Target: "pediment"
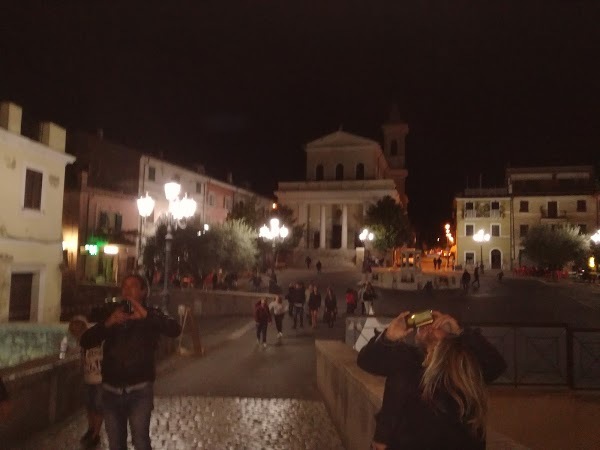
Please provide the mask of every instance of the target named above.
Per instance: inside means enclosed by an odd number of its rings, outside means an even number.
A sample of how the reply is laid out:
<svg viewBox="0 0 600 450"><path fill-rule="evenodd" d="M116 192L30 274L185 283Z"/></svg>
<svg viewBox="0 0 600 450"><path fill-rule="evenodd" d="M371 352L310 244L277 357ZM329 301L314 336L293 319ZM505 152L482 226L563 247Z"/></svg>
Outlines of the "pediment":
<svg viewBox="0 0 600 450"><path fill-rule="evenodd" d="M378 142L367 138L343 131L339 130L312 141L306 144L306 150L314 150L322 148L330 148L334 147L341 148L346 147L350 148L355 147L363 147L381 146Z"/></svg>

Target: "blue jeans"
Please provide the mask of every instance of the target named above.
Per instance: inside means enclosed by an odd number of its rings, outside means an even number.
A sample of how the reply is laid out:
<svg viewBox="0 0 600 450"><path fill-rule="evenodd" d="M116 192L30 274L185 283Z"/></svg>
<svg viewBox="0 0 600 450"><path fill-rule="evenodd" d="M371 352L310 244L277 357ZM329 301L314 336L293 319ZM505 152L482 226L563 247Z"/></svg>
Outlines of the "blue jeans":
<svg viewBox="0 0 600 450"><path fill-rule="evenodd" d="M151 450L151 443L149 435L150 420L153 407L153 383L148 383L145 387L120 394L111 391L103 387L102 394L102 401L105 427L108 438L110 450L127 450L127 423L129 422L133 445L136 450Z"/></svg>

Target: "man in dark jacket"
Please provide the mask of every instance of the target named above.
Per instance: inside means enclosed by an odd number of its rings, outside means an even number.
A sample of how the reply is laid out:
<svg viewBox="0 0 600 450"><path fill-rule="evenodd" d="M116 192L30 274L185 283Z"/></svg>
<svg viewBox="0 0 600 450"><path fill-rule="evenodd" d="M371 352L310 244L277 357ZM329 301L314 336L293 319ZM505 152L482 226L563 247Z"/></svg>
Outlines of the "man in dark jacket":
<svg viewBox="0 0 600 450"><path fill-rule="evenodd" d="M485 450L485 439L474 438L465 432L465 427L451 414L439 414L430 409L421 398L420 385L424 370L424 362L440 340L455 337L462 341L462 345L470 351L479 364L484 382L490 383L504 372L506 364L499 352L477 331L461 328L452 316L433 311L434 323L418 329L415 339L417 347L406 344L403 339L412 331L407 327L406 320L407 312L401 314L393 320L385 331L372 339L359 353L357 363L362 369L374 374L387 377L385 385L382 407L376 417L376 426L373 445L374 449L384 448L393 449L400 448L421 449L438 448L467 450L472 449ZM451 399L445 399L445 412L452 411L453 403Z"/></svg>
<svg viewBox="0 0 600 450"><path fill-rule="evenodd" d="M127 421L131 430L133 444L136 450L151 450L149 431L151 412L153 408L153 383L155 379L155 351L161 334L173 338L179 336L181 328L177 321L165 315L160 310L146 306L148 290L145 280L140 275L130 275L123 280L121 294L124 300L108 317L87 330L82 336L80 342L82 348L87 349L103 345L102 381L102 398L106 432L111 450L127 450Z"/></svg>

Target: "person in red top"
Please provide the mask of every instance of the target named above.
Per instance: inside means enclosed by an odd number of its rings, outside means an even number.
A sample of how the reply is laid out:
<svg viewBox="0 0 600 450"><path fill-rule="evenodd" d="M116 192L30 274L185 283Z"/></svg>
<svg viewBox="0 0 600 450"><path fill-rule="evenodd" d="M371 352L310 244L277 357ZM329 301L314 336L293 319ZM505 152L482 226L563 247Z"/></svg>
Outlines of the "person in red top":
<svg viewBox="0 0 600 450"><path fill-rule="evenodd" d="M262 344L265 349L267 345L266 342L267 328L269 323L271 322L271 314L266 302L265 298L261 298L259 302L256 303L255 308L254 317L255 315L256 328L257 342L260 347L262 337Z"/></svg>
<svg viewBox="0 0 600 450"><path fill-rule="evenodd" d="M354 312L357 306L357 293L354 289L350 288L348 288L345 295L347 307L346 314L349 315L354 315Z"/></svg>

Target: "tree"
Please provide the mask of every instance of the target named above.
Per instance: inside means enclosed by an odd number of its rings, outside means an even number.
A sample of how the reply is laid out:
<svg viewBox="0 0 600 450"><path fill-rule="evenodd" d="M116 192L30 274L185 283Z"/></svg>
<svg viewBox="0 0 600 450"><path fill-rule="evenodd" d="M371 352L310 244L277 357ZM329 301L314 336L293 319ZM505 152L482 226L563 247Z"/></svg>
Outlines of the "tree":
<svg viewBox="0 0 600 450"><path fill-rule="evenodd" d="M522 243L525 252L530 259L538 264L541 269L560 270L569 262L581 263L590 252L589 236L580 234L579 227L570 225L552 227L548 225L537 225L530 228L526 236L523 238Z"/></svg>
<svg viewBox="0 0 600 450"><path fill-rule="evenodd" d="M241 201L233 205L231 211L229 212L226 220L241 220L253 228L257 228L261 225L260 222L264 220L263 214L258 210L256 197L252 197L246 202Z"/></svg>
<svg viewBox="0 0 600 450"><path fill-rule="evenodd" d="M195 220L183 228L179 228L173 231L171 272L182 274L191 274L197 278L213 269L220 268L226 271L236 272L249 269L255 265L257 253L256 241L257 235L256 231L241 220L229 220L222 224L213 226L205 233L197 234L201 229L199 221ZM144 265L150 271L159 270L164 267L166 225L160 225L155 236L148 239L144 249Z"/></svg>
<svg viewBox="0 0 600 450"><path fill-rule="evenodd" d="M369 207L365 216L365 225L376 235L372 246L381 251L386 251L412 243L413 239L412 234L412 230L406 213L402 205L398 203L390 196L385 196L374 204Z"/></svg>

